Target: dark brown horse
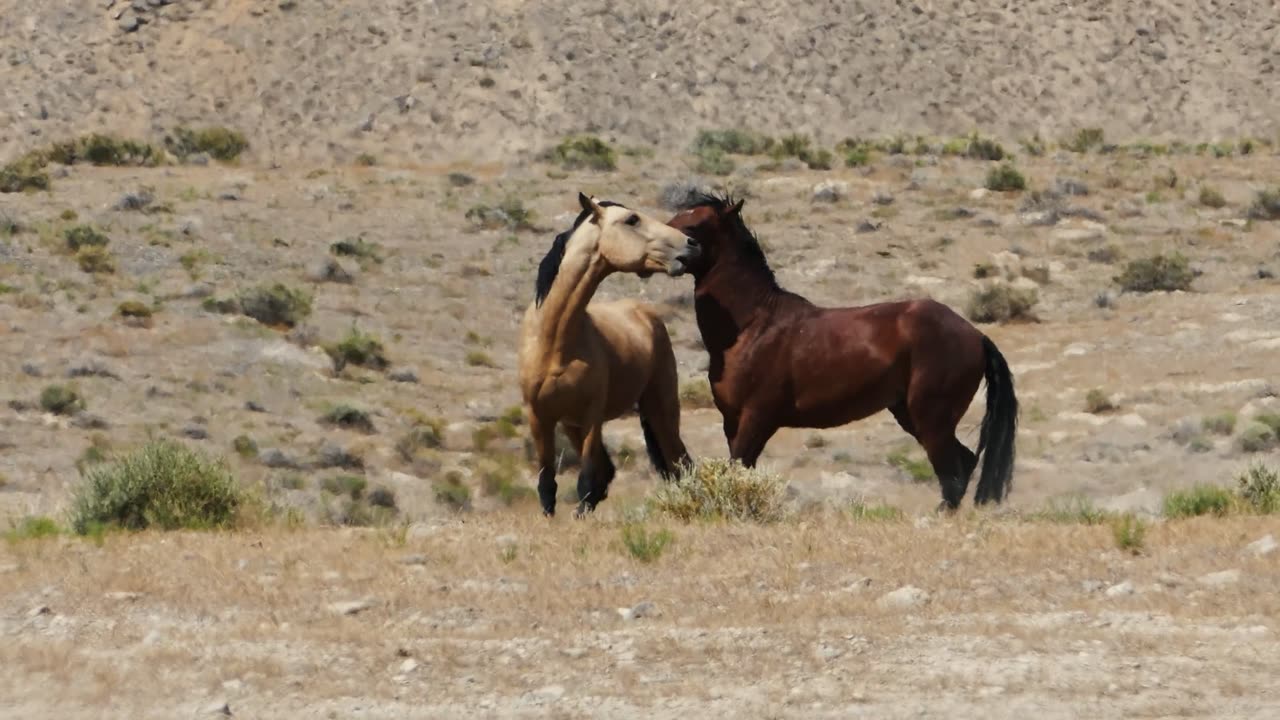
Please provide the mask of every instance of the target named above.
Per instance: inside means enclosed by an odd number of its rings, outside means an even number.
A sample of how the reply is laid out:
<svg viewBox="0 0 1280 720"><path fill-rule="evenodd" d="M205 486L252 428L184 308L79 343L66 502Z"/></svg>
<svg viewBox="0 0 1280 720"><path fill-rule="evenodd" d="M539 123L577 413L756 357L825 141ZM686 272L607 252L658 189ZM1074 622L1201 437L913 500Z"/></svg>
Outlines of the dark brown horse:
<svg viewBox="0 0 1280 720"><path fill-rule="evenodd" d="M946 305L927 299L880 303L859 307L824 308L778 286L758 241L741 218L743 202L702 194L694 198L667 223L701 243L701 256L687 267L695 278L695 316L710 359L708 375L715 404L721 413L730 456L752 467L778 428L827 428L840 426L888 408L902 428L922 445L941 484L943 501L939 508L954 511L962 501L980 456L986 453L974 497L975 504L1001 503L1011 486L1018 410L1011 373L996 344ZM986 406L976 454L958 441L955 431L985 376L987 385Z"/></svg>

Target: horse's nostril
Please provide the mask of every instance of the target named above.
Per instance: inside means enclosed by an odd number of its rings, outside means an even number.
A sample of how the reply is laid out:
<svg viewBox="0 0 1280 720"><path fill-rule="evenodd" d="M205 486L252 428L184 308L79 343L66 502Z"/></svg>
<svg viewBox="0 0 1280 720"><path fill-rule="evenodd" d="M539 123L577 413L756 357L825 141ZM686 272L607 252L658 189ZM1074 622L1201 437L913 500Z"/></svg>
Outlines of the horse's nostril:
<svg viewBox="0 0 1280 720"><path fill-rule="evenodd" d="M687 243L688 247L695 249L699 249L699 243L696 239L688 238Z"/></svg>

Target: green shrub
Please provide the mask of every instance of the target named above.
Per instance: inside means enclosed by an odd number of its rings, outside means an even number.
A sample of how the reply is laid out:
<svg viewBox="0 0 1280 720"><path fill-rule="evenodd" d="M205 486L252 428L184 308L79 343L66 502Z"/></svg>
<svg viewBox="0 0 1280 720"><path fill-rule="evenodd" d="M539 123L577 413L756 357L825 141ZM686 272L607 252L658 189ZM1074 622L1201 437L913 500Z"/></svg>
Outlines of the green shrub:
<svg viewBox="0 0 1280 720"><path fill-rule="evenodd" d="M566 138L548 153L548 158L561 165L562 169L571 170L584 168L599 171L611 171L616 169L616 154L609 145L595 136L587 135L579 135Z"/></svg>
<svg viewBox="0 0 1280 720"><path fill-rule="evenodd" d="M1217 209L1224 207L1227 203L1220 191L1210 186L1202 186L1199 193L1199 203L1203 206L1210 208Z"/></svg>
<svg viewBox="0 0 1280 720"><path fill-rule="evenodd" d="M1036 317L1032 311L1038 300L1038 292L1031 288L1024 289L1005 284L994 284L985 288L974 291L970 298L967 310L970 319L979 323L1004 322L1014 320L1036 321Z"/></svg>
<svg viewBox="0 0 1280 720"><path fill-rule="evenodd" d="M1112 402L1107 394L1100 389L1095 388L1088 391L1085 400L1085 411L1092 414L1099 414L1115 410L1116 406Z"/></svg>
<svg viewBox="0 0 1280 720"><path fill-rule="evenodd" d="M78 139L74 144L56 145L49 158L67 165L82 159L99 166L123 166L140 165L149 166L159 164L163 159L163 153L149 144L98 133L94 133Z"/></svg>
<svg viewBox="0 0 1280 720"><path fill-rule="evenodd" d="M714 398L710 386L709 381L703 378L682 383L679 390L679 398L683 407L694 408L707 408L714 407Z"/></svg>
<svg viewBox="0 0 1280 720"><path fill-rule="evenodd" d="M1001 161L1007 156L1004 149L999 143L992 140L981 137L975 132L967 141L964 154L967 158L991 161Z"/></svg>
<svg viewBox="0 0 1280 720"><path fill-rule="evenodd" d="M1242 431L1237 439L1238 446L1242 452L1249 453L1267 452L1277 445L1277 434L1274 429L1260 422L1253 422Z"/></svg>
<svg viewBox="0 0 1280 720"><path fill-rule="evenodd" d="M223 460L212 460L200 453L172 440L157 440L115 461L90 467L72 500L72 529L79 534L86 534L104 527L137 530L152 528L165 530L230 528L238 524L245 499Z"/></svg>
<svg viewBox="0 0 1280 720"><path fill-rule="evenodd" d="M1249 209L1247 214L1250 219L1267 221L1280 220L1280 187L1273 189L1259 191Z"/></svg>
<svg viewBox="0 0 1280 720"><path fill-rule="evenodd" d="M280 283L268 286L262 286L242 291L237 299L237 305L241 313L265 325L274 326L294 327L311 313L311 297L303 291L291 289Z"/></svg>
<svg viewBox="0 0 1280 720"><path fill-rule="evenodd" d="M1260 514L1271 514L1280 513L1280 473L1260 462L1250 463L1249 468L1237 477L1236 490L1237 496L1254 511Z"/></svg>
<svg viewBox="0 0 1280 720"><path fill-rule="evenodd" d="M16 542L22 540L35 540L59 535L62 531L54 519L44 516L27 516L13 526L4 536L10 542Z"/></svg>
<svg viewBox="0 0 1280 720"><path fill-rule="evenodd" d="M721 176L728 175L734 171L736 167L735 163L724 151L714 148L710 148L697 153L693 171L700 173Z"/></svg>
<svg viewBox="0 0 1280 720"><path fill-rule="evenodd" d="M1110 517L1108 513L1095 507L1090 499L1086 496L1078 494L1071 494L1063 496L1056 497L1049 500L1045 508L1033 514L1035 519L1062 524L1074 524L1095 525L1102 524Z"/></svg>
<svg viewBox="0 0 1280 720"><path fill-rule="evenodd" d="M380 264L382 260L379 244L366 242L362 236L357 238L338 241L331 244L329 250L331 254L338 256L353 257L360 261L368 260Z"/></svg>
<svg viewBox="0 0 1280 720"><path fill-rule="evenodd" d="M433 491L436 501L457 510L470 509L470 490L464 483L460 474L456 472L449 472L442 480L436 481L433 485Z"/></svg>
<svg viewBox="0 0 1280 720"><path fill-rule="evenodd" d="M63 234L69 250L75 252L86 247L106 247L109 243L109 237L90 225L79 225L65 230Z"/></svg>
<svg viewBox="0 0 1280 720"><path fill-rule="evenodd" d="M509 196L496 205L492 206L481 204L472 207L465 213L465 218L473 223L478 228L491 230L504 228L514 232L536 229L533 223L533 212L524 206L523 202L517 197Z"/></svg>
<svg viewBox="0 0 1280 720"><path fill-rule="evenodd" d="M111 274L115 272L116 268L114 257L109 250L101 246L85 246L76 252L75 257L80 269L84 272L92 274Z"/></svg>
<svg viewBox="0 0 1280 720"><path fill-rule="evenodd" d="M1141 553L1145 545L1145 534L1148 526L1145 521L1131 513L1126 513L1112 519L1112 529L1115 542L1118 548L1134 554Z"/></svg>
<svg viewBox="0 0 1280 720"><path fill-rule="evenodd" d="M234 160L250 146L243 133L223 127L208 127L197 129L181 126L163 139L169 151L179 158L185 158L196 153L205 153L214 159L226 162Z"/></svg>
<svg viewBox="0 0 1280 720"><path fill-rule="evenodd" d="M989 170L986 177L985 186L988 190L999 192L1021 191L1026 189L1026 181L1023 175L1009 162L1005 162Z"/></svg>
<svg viewBox="0 0 1280 720"><path fill-rule="evenodd" d="M440 449L443 444L443 421L436 420L434 421L416 423L396 444L396 450L406 462L412 462L420 451L427 449Z"/></svg>
<svg viewBox="0 0 1280 720"><path fill-rule="evenodd" d="M829 150L812 148L809 136L801 134L792 134L782 138L778 144L772 147L772 155L777 159L794 157L805 163L808 168L823 170L832 168L833 156Z"/></svg>
<svg viewBox="0 0 1280 720"><path fill-rule="evenodd" d="M345 339L327 346L325 350L332 360L337 371L341 371L348 364L364 367L379 371L387 369L390 365L383 346L376 337L361 332L354 325Z"/></svg>
<svg viewBox="0 0 1280 720"><path fill-rule="evenodd" d="M520 482L520 472L513 458L502 457L490 463L481 471L481 490L484 495L495 497L505 505L510 506L522 502L536 500L537 494L533 488Z"/></svg>
<svg viewBox="0 0 1280 720"><path fill-rule="evenodd" d="M906 472L913 482L921 483L931 481L936 478L932 465L927 458L911 458L907 449L900 449L892 452L886 458L889 465L896 467Z"/></svg>
<svg viewBox="0 0 1280 720"><path fill-rule="evenodd" d="M874 505L868 505L860 501L856 501L849 506L847 510L851 518L858 521L896 521L904 518L904 513L898 508L886 504Z"/></svg>
<svg viewBox="0 0 1280 720"><path fill-rule="evenodd" d="M66 385L51 385L44 388L40 397L40 407L48 412L59 415L73 415L85 409L86 403L75 387Z"/></svg>
<svg viewBox="0 0 1280 720"><path fill-rule="evenodd" d="M626 523L621 527L622 543L630 556L643 563L651 563L659 559L674 538L670 530L662 529L651 532L641 524L635 523Z"/></svg>
<svg viewBox="0 0 1280 720"><path fill-rule="evenodd" d="M1075 135L1063 144L1067 149L1077 153L1085 153L1094 148L1101 147L1104 143L1104 134L1102 129L1094 127L1079 129Z"/></svg>
<svg viewBox="0 0 1280 720"><path fill-rule="evenodd" d="M1196 485L1187 490L1171 492L1164 498L1163 509L1164 516L1170 518L1182 518L1206 515L1225 516L1232 510L1233 500L1231 492L1227 489L1209 485Z"/></svg>
<svg viewBox="0 0 1280 720"><path fill-rule="evenodd" d="M690 469L686 468L674 481L661 484L648 501L655 510L680 520L707 519L719 519L768 523L781 519L785 512L786 482L778 475L756 468L747 468L737 461L707 458L699 461Z"/></svg>
<svg viewBox="0 0 1280 720"><path fill-rule="evenodd" d="M479 350L472 350L467 353L465 360L467 364L472 367L479 367L494 368L498 366L487 353Z"/></svg>
<svg viewBox="0 0 1280 720"><path fill-rule="evenodd" d="M1202 422L1202 427L1205 432L1224 436L1229 435L1234 431L1236 423L1236 416L1232 413L1225 413L1218 415L1205 418Z"/></svg>
<svg viewBox="0 0 1280 720"><path fill-rule="evenodd" d="M320 419L320 423L358 431L368 434L375 433L375 427L370 416L364 411L349 405L338 405L327 412Z"/></svg>
<svg viewBox="0 0 1280 720"><path fill-rule="evenodd" d="M1161 254L1128 262L1121 274L1113 279L1124 291L1142 293L1161 291L1189 290L1194 276L1186 257L1175 251L1169 255Z"/></svg>
<svg viewBox="0 0 1280 720"><path fill-rule="evenodd" d="M131 319L146 320L152 317L154 312L152 308L144 303L134 300L122 301L118 306L117 313L120 317Z"/></svg>
<svg viewBox="0 0 1280 720"><path fill-rule="evenodd" d="M710 151L726 154L749 155L759 155L767 153L772 149L774 142L772 138L751 131L736 129L727 130L703 130L698 132L691 146L691 153L700 156Z"/></svg>
<svg viewBox="0 0 1280 720"><path fill-rule="evenodd" d="M325 478L321 481L321 489L333 495L348 496L354 500L360 500L367 486L366 478L356 475L344 474Z"/></svg>
<svg viewBox="0 0 1280 720"><path fill-rule="evenodd" d="M259 450L258 444L250 437L246 435L240 435L233 439L232 446L234 450L240 457L248 459L257 457Z"/></svg>
<svg viewBox="0 0 1280 720"><path fill-rule="evenodd" d="M6 164L0 168L0 193L17 193L32 190L48 190L50 186L50 178L43 168L43 163L38 163L28 157Z"/></svg>

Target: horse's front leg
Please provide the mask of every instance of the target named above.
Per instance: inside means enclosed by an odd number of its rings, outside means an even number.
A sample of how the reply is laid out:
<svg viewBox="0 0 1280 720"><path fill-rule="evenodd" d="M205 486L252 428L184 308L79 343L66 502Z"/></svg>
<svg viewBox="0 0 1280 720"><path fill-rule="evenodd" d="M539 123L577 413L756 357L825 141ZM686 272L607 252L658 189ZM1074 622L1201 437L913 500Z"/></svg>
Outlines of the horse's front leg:
<svg viewBox="0 0 1280 720"><path fill-rule="evenodd" d="M538 481L538 492L544 515L549 518L555 515L557 484L556 480L557 460L555 453L555 421L540 420L534 412L528 414L531 437L534 444L539 466Z"/></svg>
<svg viewBox="0 0 1280 720"><path fill-rule="evenodd" d="M768 442L779 428L771 419L760 413L745 412L741 415L733 417L732 424L727 416L724 425L727 440L729 444L730 458L739 460L743 465L749 468L754 467L760 455Z"/></svg>
<svg viewBox="0 0 1280 720"><path fill-rule="evenodd" d="M608 496L608 489L616 473L616 469L603 442L602 424L598 423L587 429L581 449L582 464L578 481L579 504L575 516L580 517L594 510L596 506Z"/></svg>

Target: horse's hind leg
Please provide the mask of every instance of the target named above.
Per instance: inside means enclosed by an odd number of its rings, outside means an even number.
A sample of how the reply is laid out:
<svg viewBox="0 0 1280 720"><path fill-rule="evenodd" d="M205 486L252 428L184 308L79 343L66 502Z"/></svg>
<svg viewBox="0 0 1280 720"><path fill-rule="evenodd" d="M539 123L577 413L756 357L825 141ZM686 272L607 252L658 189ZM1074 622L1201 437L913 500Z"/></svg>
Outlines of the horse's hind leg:
<svg viewBox="0 0 1280 720"><path fill-rule="evenodd" d="M943 499L938 509L953 512L958 508L965 494L977 462L976 455L961 443L955 435L955 430L958 420L954 422L940 413L916 412L917 417L905 411L904 405L900 404L889 408L904 430L916 437L925 450L940 484Z"/></svg>
<svg viewBox="0 0 1280 720"><path fill-rule="evenodd" d="M534 413L529 412L529 426L539 465L538 484L538 492L544 515L549 517L554 516L557 490L556 474L558 462L555 453L555 421L548 422L540 419Z"/></svg>
<svg viewBox="0 0 1280 720"><path fill-rule="evenodd" d="M673 479L683 466L691 465L691 459L680 436L680 407L678 395L678 377L673 357L669 363L665 362L657 370L652 381L639 398L638 408L646 445L652 463L663 479Z"/></svg>
<svg viewBox="0 0 1280 720"><path fill-rule="evenodd" d="M586 431L581 449L582 462L578 482L579 505L575 514L579 517L594 510L596 506L608 496L608 489L616 474L616 469L603 443L602 425L596 424Z"/></svg>

